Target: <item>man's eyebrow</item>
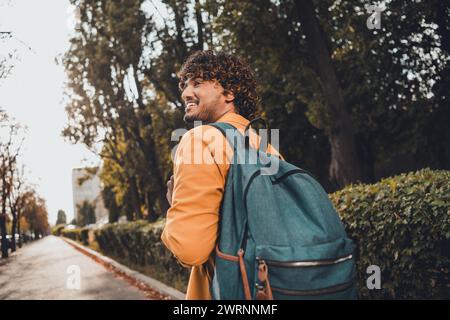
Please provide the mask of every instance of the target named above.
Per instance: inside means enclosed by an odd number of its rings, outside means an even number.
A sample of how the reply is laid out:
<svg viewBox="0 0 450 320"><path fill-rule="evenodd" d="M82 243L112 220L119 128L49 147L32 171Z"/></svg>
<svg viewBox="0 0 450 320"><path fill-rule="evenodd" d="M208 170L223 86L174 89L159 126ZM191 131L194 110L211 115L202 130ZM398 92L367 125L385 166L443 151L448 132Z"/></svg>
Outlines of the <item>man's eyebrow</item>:
<svg viewBox="0 0 450 320"><path fill-rule="evenodd" d="M192 77L186 80L186 83L189 83L191 81L204 81L202 80L204 79L199 76L195 76L197 77Z"/></svg>
<svg viewBox="0 0 450 320"><path fill-rule="evenodd" d="M188 84L190 80L191 79L187 79L183 81L180 81L179 84L179 88L180 90L184 90Z"/></svg>
<svg viewBox="0 0 450 320"><path fill-rule="evenodd" d="M204 80L204 79L198 76L194 77L191 77L183 81L180 81L179 84L179 88L182 90L184 90L190 81L198 81L203 82Z"/></svg>

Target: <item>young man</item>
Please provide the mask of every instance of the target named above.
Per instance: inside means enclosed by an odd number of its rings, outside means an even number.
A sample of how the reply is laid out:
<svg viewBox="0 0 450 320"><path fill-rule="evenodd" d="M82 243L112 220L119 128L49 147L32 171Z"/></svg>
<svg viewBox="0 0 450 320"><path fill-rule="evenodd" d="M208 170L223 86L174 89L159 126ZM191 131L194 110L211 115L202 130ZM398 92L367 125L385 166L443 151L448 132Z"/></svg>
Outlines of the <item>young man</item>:
<svg viewBox="0 0 450 320"><path fill-rule="evenodd" d="M185 104L185 113L184 120L188 122L201 121L203 125L194 127L182 137L176 152L174 162L174 176L168 183L168 200L171 206L167 213L166 225L161 238L164 243L183 266L192 267L186 297L188 299L210 299L209 283L213 276L214 264L214 250L218 236L219 213L228 171L233 152L222 133L207 123L222 122L229 123L243 133L246 126L254 116L258 102L255 79L248 65L236 56L224 53L215 53L211 51L201 51L193 54L186 60L179 74L182 97ZM254 133L250 132L250 143L251 147L258 147L260 138ZM278 152L269 145L266 151L279 156Z"/></svg>

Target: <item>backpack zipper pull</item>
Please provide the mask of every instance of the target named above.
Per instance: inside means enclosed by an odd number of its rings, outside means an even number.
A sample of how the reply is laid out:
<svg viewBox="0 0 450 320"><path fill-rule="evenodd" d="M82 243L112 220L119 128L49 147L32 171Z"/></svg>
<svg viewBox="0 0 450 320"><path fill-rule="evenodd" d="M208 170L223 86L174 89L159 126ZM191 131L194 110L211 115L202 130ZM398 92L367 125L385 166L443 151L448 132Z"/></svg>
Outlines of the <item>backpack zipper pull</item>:
<svg viewBox="0 0 450 320"><path fill-rule="evenodd" d="M257 289L257 293L256 296L257 300L273 300L272 290L269 282L268 275L268 267L265 261L259 258L258 263L258 280L263 284L261 285L256 285Z"/></svg>

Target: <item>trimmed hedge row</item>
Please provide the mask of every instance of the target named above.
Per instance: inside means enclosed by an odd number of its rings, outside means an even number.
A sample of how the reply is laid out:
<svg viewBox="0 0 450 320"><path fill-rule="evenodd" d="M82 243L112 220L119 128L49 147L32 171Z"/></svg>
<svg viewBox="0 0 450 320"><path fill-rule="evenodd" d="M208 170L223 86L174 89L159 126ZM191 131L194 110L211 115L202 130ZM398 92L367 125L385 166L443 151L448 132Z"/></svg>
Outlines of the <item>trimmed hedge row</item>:
<svg viewBox="0 0 450 320"><path fill-rule="evenodd" d="M83 243L83 245L89 245L90 241L89 240L90 238L89 233L92 228L84 227L85 228L67 229L62 229L60 232L61 235L70 239Z"/></svg>
<svg viewBox="0 0 450 320"><path fill-rule="evenodd" d="M94 231L96 241L101 252L109 256L117 258L122 262L144 268L151 276L176 288L185 292L190 272L189 269L182 267L169 250L164 245L160 239L165 221L160 220L154 223L149 223L146 221L141 221L107 224Z"/></svg>
<svg viewBox="0 0 450 320"><path fill-rule="evenodd" d="M75 241L80 241L81 243L80 230L81 229L63 229L60 234L65 237L71 239Z"/></svg>
<svg viewBox="0 0 450 320"><path fill-rule="evenodd" d="M362 299L411 299L450 298L450 171L424 169L420 171L385 179L373 185L351 185L331 195L331 198L343 221L349 236L357 243L356 255L359 280L359 294ZM369 265L378 265L381 271L381 290L367 290L366 280L371 274L365 273Z"/></svg>
<svg viewBox="0 0 450 320"><path fill-rule="evenodd" d="M52 235L59 236L61 235L61 231L64 229L65 225L66 224L59 224L55 226L54 226L51 231Z"/></svg>

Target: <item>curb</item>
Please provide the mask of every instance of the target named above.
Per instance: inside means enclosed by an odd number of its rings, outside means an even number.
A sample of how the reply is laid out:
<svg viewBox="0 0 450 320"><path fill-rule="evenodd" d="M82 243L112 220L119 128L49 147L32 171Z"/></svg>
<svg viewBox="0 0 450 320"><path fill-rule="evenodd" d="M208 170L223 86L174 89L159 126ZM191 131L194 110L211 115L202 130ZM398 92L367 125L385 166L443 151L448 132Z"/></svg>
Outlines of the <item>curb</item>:
<svg viewBox="0 0 450 320"><path fill-rule="evenodd" d="M185 300L185 294L159 281L141 273L137 271L131 269L108 257L104 256L99 253L76 242L72 240L62 236L59 237L64 240L64 241L73 246L87 255L95 258L101 260L105 264L110 266L129 277L138 282L142 283L147 286L163 295L167 296L171 299L178 300Z"/></svg>

